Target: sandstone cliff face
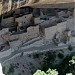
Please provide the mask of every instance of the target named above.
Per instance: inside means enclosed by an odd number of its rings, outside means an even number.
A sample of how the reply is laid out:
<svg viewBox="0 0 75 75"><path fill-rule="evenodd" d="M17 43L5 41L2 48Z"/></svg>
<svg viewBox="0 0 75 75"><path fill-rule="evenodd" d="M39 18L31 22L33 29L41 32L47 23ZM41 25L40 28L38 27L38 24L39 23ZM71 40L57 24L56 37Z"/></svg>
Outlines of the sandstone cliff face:
<svg viewBox="0 0 75 75"><path fill-rule="evenodd" d="M71 6L71 8L75 7L75 3L74 5L75 1L75 0L40 0L37 2L32 4L31 2L31 6L34 8L70 8ZM30 5L29 4L29 6L30 6Z"/></svg>
<svg viewBox="0 0 75 75"><path fill-rule="evenodd" d="M29 4L38 3L38 2L43 3L43 2L46 3L56 3L54 2L58 3L61 2L59 3L68 2L75 2L75 0L29 0L28 4L29 2Z"/></svg>
<svg viewBox="0 0 75 75"><path fill-rule="evenodd" d="M68 2L68 3L75 2L75 0L26 0L24 1L23 4L20 3L20 4L17 5L18 7L15 8L22 7L22 6L32 6L32 7L37 7L38 8L38 7L42 7L42 4L45 4L44 7L47 7L47 4L57 4L57 3L65 3ZM4 11L10 11L11 10L11 6L13 6L11 1L15 1L15 0L3 0L3 6L4 6L4 4L7 4L7 10L6 10L6 5ZM63 5L61 6L62 8L63 6L66 7L66 6L69 7L69 6L72 7L73 4L68 4L68 6L67 5ZM52 8L54 6L54 7L59 6L57 8L60 7L61 4L58 4L58 5L52 5ZM35 6L35 3L37 6ZM18 5L20 5L20 6L18 6ZM1 0L0 1L1 2ZM51 6L49 5L51 7ZM25 3L24 2L25 2ZM9 8L8 8L9 7Z"/></svg>
<svg viewBox="0 0 75 75"><path fill-rule="evenodd" d="M49 2L75 2L75 0L39 0L37 1ZM34 0L32 0L32 1L33 1Z"/></svg>
<svg viewBox="0 0 75 75"><path fill-rule="evenodd" d="M42 1L45 2L75 2L75 0L28 0L30 4L31 3L42 2ZM10 0L8 0L3 0L3 2L6 2ZM2 0L0 0L1 3ZM11 0L11 1L12 1L13 0ZM16 0L14 0L14 1L15 1Z"/></svg>
<svg viewBox="0 0 75 75"><path fill-rule="evenodd" d="M38 2L40 0L29 0L28 4L29 3L32 3L30 4Z"/></svg>

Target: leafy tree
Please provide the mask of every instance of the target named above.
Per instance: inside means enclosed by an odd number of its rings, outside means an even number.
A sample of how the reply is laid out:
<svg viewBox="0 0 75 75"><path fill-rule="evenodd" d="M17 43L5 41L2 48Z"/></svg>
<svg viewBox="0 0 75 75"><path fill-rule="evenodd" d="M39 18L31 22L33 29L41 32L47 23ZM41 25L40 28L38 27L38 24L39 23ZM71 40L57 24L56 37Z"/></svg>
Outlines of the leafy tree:
<svg viewBox="0 0 75 75"><path fill-rule="evenodd" d="M50 68L46 72L39 70L36 71L36 73L33 74L33 75L58 75L58 74L61 75L61 74L58 73L58 71L56 71L56 69L50 69ZM70 58L68 57L69 58L64 60L66 62L67 61L67 64L69 66L70 65L70 67L73 67L75 65L75 56L72 56L72 60L70 60ZM66 73L65 71L64 73L62 72L64 75L74 75L72 73ZM69 59L70 61L67 61ZM70 68L66 66L67 68ZM63 71L60 66L60 68ZM71 68L71 70L74 70ZM61 65L63 65L63 63ZM71 71L68 69L69 71ZM63 68L63 69L65 69ZM69 64L70 63L70 64ZM64 65L65 66L65 65Z"/></svg>
<svg viewBox="0 0 75 75"><path fill-rule="evenodd" d="M58 71L55 70L57 69L52 70L54 69L50 69L46 72L47 74L48 75L58 75Z"/></svg>
<svg viewBox="0 0 75 75"><path fill-rule="evenodd" d="M35 71L37 72L32 75L58 75L58 70L57 72L55 68L54 70L52 69L48 69L50 70L46 71L46 73L43 71L39 70Z"/></svg>
<svg viewBox="0 0 75 75"><path fill-rule="evenodd" d="M32 74L35 75L47 75L44 71L38 70L37 69L36 73Z"/></svg>
<svg viewBox="0 0 75 75"><path fill-rule="evenodd" d="M64 58L64 55L61 53L59 53L58 56L60 59Z"/></svg>
<svg viewBox="0 0 75 75"><path fill-rule="evenodd" d="M68 73L65 75L74 75L72 73Z"/></svg>
<svg viewBox="0 0 75 75"><path fill-rule="evenodd" d="M74 57L73 55L72 60L68 61L72 64L75 64L75 55Z"/></svg>

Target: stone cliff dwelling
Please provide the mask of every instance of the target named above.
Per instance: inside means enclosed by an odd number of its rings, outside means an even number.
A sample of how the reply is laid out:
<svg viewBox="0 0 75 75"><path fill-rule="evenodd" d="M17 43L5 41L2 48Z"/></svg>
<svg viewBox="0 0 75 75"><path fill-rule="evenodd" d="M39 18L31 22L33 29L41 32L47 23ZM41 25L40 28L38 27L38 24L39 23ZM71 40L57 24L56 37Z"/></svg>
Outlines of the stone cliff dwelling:
<svg viewBox="0 0 75 75"><path fill-rule="evenodd" d="M72 50L71 52L68 48L69 45L75 47L75 0L0 0L0 63L1 61L0 67L0 71L2 71L1 64L3 64L7 66L10 62L11 59L11 63L17 63L18 67L16 70L16 67L14 68L16 71L16 72L14 71L14 75L32 75L30 71L38 68L38 64L37 66L38 63L40 67L43 61L42 58L46 58L43 54L45 55L49 56L48 55L48 54L51 56L49 53L51 52L47 52L47 54L44 54L47 51L54 51L54 53L52 59L53 59L56 50L56 55L61 52L63 55L64 53L64 57L74 52ZM58 57L57 58L55 61L55 65L56 64L60 61L57 61ZM40 58L37 59L38 55L39 56ZM42 52L44 53L42 54L39 53ZM37 53L35 56L35 52ZM40 56L39 55L42 55L43 57ZM34 59L31 58L34 57ZM7 63L7 64L4 63L8 62ZM75 48L74 51L75 53ZM4 61L3 63L1 62ZM33 57L32 55L33 53ZM60 51L57 51L58 50Z"/></svg>
<svg viewBox="0 0 75 75"><path fill-rule="evenodd" d="M74 26L75 28L74 21L75 15L74 10L75 10L73 6L70 7L72 8L67 7L68 5L69 4L69 5L74 2L71 2L70 4L70 0L66 0L65 2L63 1L61 2L64 2L64 6L66 2L67 3L69 3L66 6L63 7L63 4L56 0L52 0L48 1L43 0L39 1L41 0L34 1L36 0L29 0L29 3L28 0L24 1L26 0L16 1L8 0L5 2L6 1L0 2L0 6L2 6L2 8L0 8L1 12L0 12L1 14L0 19L1 17L0 22L0 28L2 32L4 27L4 29L8 29L8 32L7 32L9 35L10 39L6 40L7 41L9 40L10 41L15 39L16 41L16 39L21 41L21 42L25 41L24 42L34 38L36 37L40 37L43 41L44 44L53 43L56 45L65 44L70 43L68 42L72 42L73 43L72 39L74 39L74 33L75 29ZM20 6L24 4L21 3L28 4L25 6ZM49 3L48 5L48 2L53 4L52 5L52 7ZM57 5L55 5L55 3L60 3ZM20 37L20 35L24 36L25 37ZM61 5L59 8L58 5L59 5L61 4ZM6 33L5 31L4 35ZM1 35L3 35L2 33ZM33 30L35 31L32 31Z"/></svg>

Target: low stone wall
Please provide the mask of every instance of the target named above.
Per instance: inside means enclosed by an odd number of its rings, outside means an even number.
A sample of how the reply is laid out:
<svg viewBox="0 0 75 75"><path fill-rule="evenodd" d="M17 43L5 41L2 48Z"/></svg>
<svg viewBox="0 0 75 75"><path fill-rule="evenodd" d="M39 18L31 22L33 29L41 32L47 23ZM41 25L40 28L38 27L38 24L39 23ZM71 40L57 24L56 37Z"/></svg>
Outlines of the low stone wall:
<svg viewBox="0 0 75 75"><path fill-rule="evenodd" d="M2 58L10 55L14 50L10 48L11 49L5 50L7 51L0 52L0 58Z"/></svg>
<svg viewBox="0 0 75 75"><path fill-rule="evenodd" d="M2 24L1 22L2 26L7 27L8 25L8 27L12 25L13 25L14 21L14 18L13 17L9 17L9 18L2 19Z"/></svg>
<svg viewBox="0 0 75 75"><path fill-rule="evenodd" d="M21 41L24 42L25 42L39 36L39 26L35 26L37 27L30 27L28 28L26 33L19 34L15 35L11 35L10 38L10 40L16 39Z"/></svg>

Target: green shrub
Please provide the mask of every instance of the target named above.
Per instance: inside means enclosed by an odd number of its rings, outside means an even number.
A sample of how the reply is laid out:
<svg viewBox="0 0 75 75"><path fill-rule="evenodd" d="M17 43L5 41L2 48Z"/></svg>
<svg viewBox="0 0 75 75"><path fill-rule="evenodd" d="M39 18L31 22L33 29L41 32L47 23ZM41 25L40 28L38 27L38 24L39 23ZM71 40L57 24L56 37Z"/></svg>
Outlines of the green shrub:
<svg viewBox="0 0 75 75"><path fill-rule="evenodd" d="M58 75L58 71L55 69L51 69L49 68L46 72L39 70L38 70L32 75Z"/></svg>
<svg viewBox="0 0 75 75"><path fill-rule="evenodd" d="M64 58L64 55L61 53L59 53L58 56L60 59Z"/></svg>
<svg viewBox="0 0 75 75"><path fill-rule="evenodd" d="M10 74L14 72L14 66L11 64L10 64L7 74Z"/></svg>
<svg viewBox="0 0 75 75"><path fill-rule="evenodd" d="M54 52L48 52L50 51L46 52L45 57L44 59L48 61L54 61L56 57L56 53Z"/></svg>
<svg viewBox="0 0 75 75"><path fill-rule="evenodd" d="M73 59L72 58L72 56L66 56L60 64L59 63L56 69L59 71L59 75L66 75L64 74L69 72L69 60Z"/></svg>
<svg viewBox="0 0 75 75"><path fill-rule="evenodd" d="M40 54L38 53L34 53L33 56L33 58L39 58Z"/></svg>
<svg viewBox="0 0 75 75"><path fill-rule="evenodd" d="M51 52L49 51L45 53L44 62L43 60L42 70L46 71L49 67L52 68L54 67L54 64L53 63L56 58L56 53L55 52Z"/></svg>

